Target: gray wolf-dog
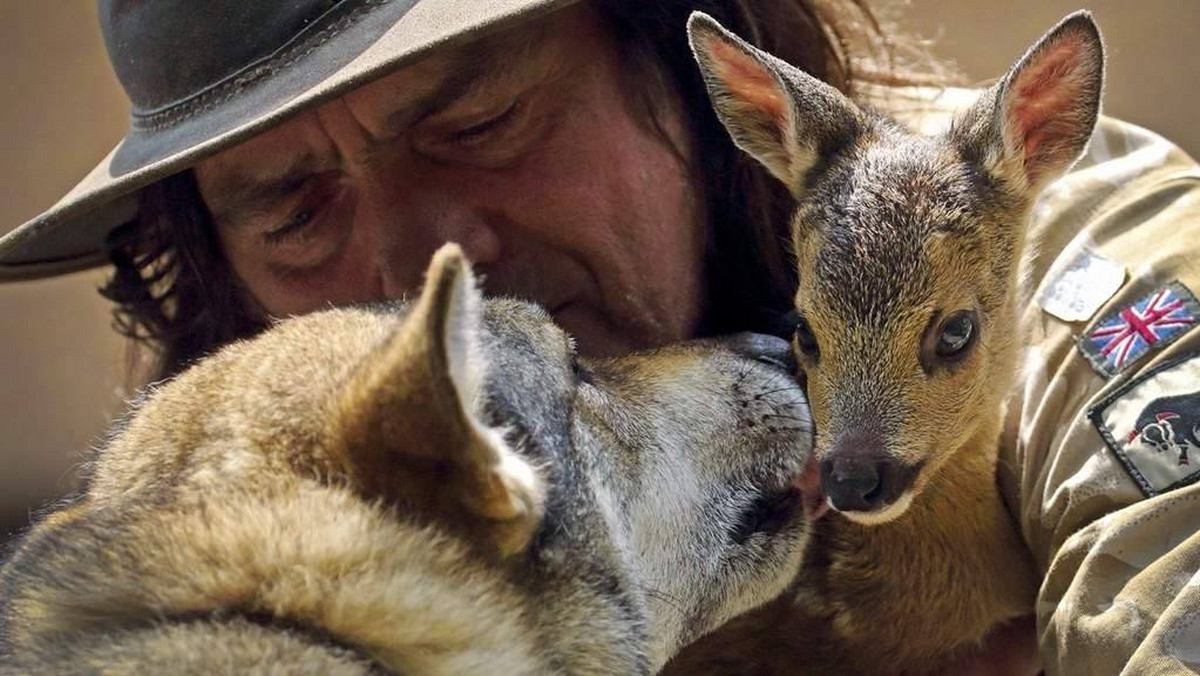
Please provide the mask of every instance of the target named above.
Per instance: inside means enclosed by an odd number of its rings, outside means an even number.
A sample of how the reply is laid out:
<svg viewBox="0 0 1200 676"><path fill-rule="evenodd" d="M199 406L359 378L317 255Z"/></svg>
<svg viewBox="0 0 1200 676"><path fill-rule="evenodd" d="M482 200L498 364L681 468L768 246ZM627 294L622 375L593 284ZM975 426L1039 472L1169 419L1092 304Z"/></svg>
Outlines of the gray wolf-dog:
<svg viewBox="0 0 1200 676"><path fill-rule="evenodd" d="M3 570L8 671L29 673L616 674L652 674L682 645L781 593L798 569L810 527L797 485L811 454L811 426L803 396L790 375L788 343L764 335L694 342L611 360L576 359L571 340L537 307L511 300L482 301L462 252L450 245L435 255L422 295L413 304L331 310L283 322L256 339L229 346L150 393L94 461L83 495L34 526Z"/></svg>
<svg viewBox="0 0 1200 676"><path fill-rule="evenodd" d="M996 484L998 441L1006 398L1020 362L1015 300L1028 217L1038 193L1081 155L1097 119L1103 79L1103 42L1089 14L1071 14L1043 37L940 136L918 136L879 114L862 110L835 89L746 43L704 15L694 15L688 26L691 42L716 111L736 143L788 187L796 198L792 244L800 273L793 344L812 406L822 488L833 511L819 526L796 592L759 615L756 626L782 649L718 649L734 672L745 673L760 654L773 655L774 673L795 673L806 662L814 673L922 673L970 653L996 624L1032 612L1038 577Z"/></svg>

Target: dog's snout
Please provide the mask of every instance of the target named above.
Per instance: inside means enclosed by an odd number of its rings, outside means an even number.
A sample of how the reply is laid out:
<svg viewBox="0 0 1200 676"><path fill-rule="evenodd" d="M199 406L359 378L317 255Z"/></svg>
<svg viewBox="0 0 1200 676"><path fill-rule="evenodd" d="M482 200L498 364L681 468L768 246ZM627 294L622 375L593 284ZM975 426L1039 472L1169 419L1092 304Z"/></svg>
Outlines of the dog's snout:
<svg viewBox="0 0 1200 676"><path fill-rule="evenodd" d="M894 503L910 488L919 468L907 467L887 455L879 439L855 435L834 446L820 465L822 490L827 496L832 507L842 512L874 512L885 508Z"/></svg>
<svg viewBox="0 0 1200 676"><path fill-rule="evenodd" d="M795 373L798 368L789 342L779 337L771 335L747 332L743 332L729 337L724 342L734 351L743 356L778 367L791 373Z"/></svg>

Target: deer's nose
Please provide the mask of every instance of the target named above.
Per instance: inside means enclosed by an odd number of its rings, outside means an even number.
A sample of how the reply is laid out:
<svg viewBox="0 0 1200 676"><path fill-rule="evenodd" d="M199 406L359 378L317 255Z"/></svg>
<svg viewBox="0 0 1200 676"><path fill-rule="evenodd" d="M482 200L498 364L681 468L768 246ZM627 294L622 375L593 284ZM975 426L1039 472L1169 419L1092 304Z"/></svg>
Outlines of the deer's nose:
<svg viewBox="0 0 1200 676"><path fill-rule="evenodd" d="M859 435L853 435L833 446L820 465L822 489L833 508L843 512L872 512L880 510L895 502L904 492L910 488L919 468L906 467L887 455L880 440Z"/></svg>
<svg viewBox="0 0 1200 676"><path fill-rule="evenodd" d="M852 457L826 460L821 463L821 486L832 507L840 511L873 511L881 506L883 499L882 462L874 462L865 458Z"/></svg>

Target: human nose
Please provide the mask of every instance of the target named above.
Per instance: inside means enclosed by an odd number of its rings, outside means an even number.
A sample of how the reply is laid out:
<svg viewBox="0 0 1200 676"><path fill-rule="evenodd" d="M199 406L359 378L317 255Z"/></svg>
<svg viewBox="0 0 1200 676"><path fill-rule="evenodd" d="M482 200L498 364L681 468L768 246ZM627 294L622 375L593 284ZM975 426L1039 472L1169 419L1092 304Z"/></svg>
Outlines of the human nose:
<svg viewBox="0 0 1200 676"><path fill-rule="evenodd" d="M419 167L393 166L388 169L372 172L360 196L359 211L360 226L370 232L383 296L395 299L414 290L420 284L420 277L434 251L449 242L457 243L477 269L484 270L502 258L502 247L496 216L474 203L458 178L421 171Z"/></svg>
<svg viewBox="0 0 1200 676"><path fill-rule="evenodd" d="M356 186L355 231L362 238L377 271L379 291L384 297L398 298L415 290L434 251L449 242L458 243L474 266L485 269L502 258L501 238L497 227L503 219L496 210L488 208L486 177L469 168L438 164L412 151L404 135L382 142L371 138L339 99L320 110L323 126L339 150L347 174Z"/></svg>

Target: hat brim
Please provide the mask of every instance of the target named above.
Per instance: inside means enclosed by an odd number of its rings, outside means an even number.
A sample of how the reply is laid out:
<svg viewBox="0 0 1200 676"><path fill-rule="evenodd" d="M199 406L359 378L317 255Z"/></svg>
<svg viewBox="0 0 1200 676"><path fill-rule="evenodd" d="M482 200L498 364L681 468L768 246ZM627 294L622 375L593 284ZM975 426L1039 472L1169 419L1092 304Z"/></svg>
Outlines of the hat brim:
<svg viewBox="0 0 1200 676"><path fill-rule="evenodd" d="M349 23L344 22L297 53L279 53L280 60L254 81L239 84L223 97L199 102L185 117L157 127L137 124L104 160L52 208L0 238L0 282L43 278L107 264L104 242L113 229L137 219L137 191L275 125L295 113L338 96L417 59L435 49L468 42L579 0L379 0Z"/></svg>

